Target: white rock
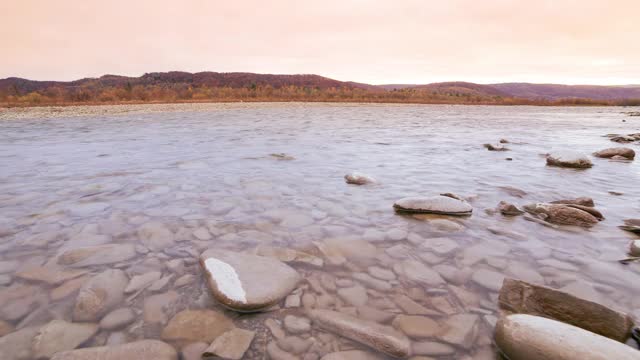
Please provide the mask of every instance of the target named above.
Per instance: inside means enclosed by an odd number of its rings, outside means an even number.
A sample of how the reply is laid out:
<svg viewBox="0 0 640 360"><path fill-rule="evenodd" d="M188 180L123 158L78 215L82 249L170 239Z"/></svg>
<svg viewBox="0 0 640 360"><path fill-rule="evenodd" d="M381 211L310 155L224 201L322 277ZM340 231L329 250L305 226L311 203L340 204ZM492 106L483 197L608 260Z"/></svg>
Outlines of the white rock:
<svg viewBox="0 0 640 360"><path fill-rule="evenodd" d="M471 205L464 201L445 196L434 196L430 197L411 197L400 199L394 204L394 208L398 211L402 212L421 213L429 213L451 215L470 215L473 209L472 209Z"/></svg>

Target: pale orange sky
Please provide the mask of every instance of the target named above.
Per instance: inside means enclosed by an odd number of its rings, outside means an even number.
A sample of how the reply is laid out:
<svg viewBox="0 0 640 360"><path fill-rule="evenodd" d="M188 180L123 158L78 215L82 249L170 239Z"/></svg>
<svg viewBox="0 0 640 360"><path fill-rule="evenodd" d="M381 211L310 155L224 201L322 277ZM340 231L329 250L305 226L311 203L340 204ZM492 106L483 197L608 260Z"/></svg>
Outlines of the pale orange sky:
<svg viewBox="0 0 640 360"><path fill-rule="evenodd" d="M146 72L175 70L190 71L239 71L269 73L314 73L338 79L374 83L421 83L458 80L484 83L517 81L580 84L640 84L640 0L352 0L290 0L262 1L176 0L0 0L0 78L15 76L41 80L65 80L99 76L105 73L138 76Z"/></svg>

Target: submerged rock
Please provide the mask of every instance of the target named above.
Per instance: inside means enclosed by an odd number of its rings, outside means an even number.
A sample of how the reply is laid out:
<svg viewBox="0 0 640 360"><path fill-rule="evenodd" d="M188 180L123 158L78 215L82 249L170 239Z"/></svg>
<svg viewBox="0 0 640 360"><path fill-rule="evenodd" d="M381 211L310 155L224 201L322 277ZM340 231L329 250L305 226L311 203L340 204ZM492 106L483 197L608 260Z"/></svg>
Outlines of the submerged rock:
<svg viewBox="0 0 640 360"><path fill-rule="evenodd" d="M625 147L619 147L615 148L610 148L606 149L593 153L594 156L602 158L612 158L616 156L620 156L624 158L629 160L633 160L635 156L635 152L633 149Z"/></svg>
<svg viewBox="0 0 640 360"><path fill-rule="evenodd" d="M359 350L349 350L345 351L342 351L330 353L322 357L321 360L383 360L384 358L377 354L371 352Z"/></svg>
<svg viewBox="0 0 640 360"><path fill-rule="evenodd" d="M127 277L122 270L117 270L109 269L95 276L82 286L77 297L73 313L73 319L76 321L97 321L104 315L122 302L124 290L127 285L128 281Z"/></svg>
<svg viewBox="0 0 640 360"><path fill-rule="evenodd" d="M139 228L137 234L142 244L153 252L160 252L167 248L171 247L175 241L175 234L163 224L159 222L152 221L144 224Z"/></svg>
<svg viewBox="0 0 640 360"><path fill-rule="evenodd" d="M120 345L86 348L56 353L51 360L122 360L126 359L145 360L178 360L178 355L175 349L171 346L163 342L156 340L144 340Z"/></svg>
<svg viewBox="0 0 640 360"><path fill-rule="evenodd" d="M376 182L377 181L373 178L367 175L356 172L352 172L344 176L344 178L347 184L362 185L371 184Z"/></svg>
<svg viewBox="0 0 640 360"><path fill-rule="evenodd" d="M619 227L622 229L626 231L627 231L640 234L640 219L628 219L624 220L624 225Z"/></svg>
<svg viewBox="0 0 640 360"><path fill-rule="evenodd" d="M53 320L42 327L34 338L32 346L33 350L33 355L36 359L45 358L49 358L56 353L61 351L72 350L92 337L98 330L98 325L89 323L71 323L61 320Z"/></svg>
<svg viewBox="0 0 640 360"><path fill-rule="evenodd" d="M498 205L498 211L502 214L506 216L515 216L520 215L524 213L524 211L520 209L515 205L504 201L501 201Z"/></svg>
<svg viewBox="0 0 640 360"><path fill-rule="evenodd" d="M328 331L370 347L375 350L394 357L403 358L408 357L410 353L410 341L405 335L388 326L383 325L370 321L363 320L346 314L328 310L311 310L310 315L316 324Z"/></svg>
<svg viewBox="0 0 640 360"><path fill-rule="evenodd" d="M611 309L592 301L582 299L567 293L546 287L534 285L522 281L506 278L499 295L499 305L501 309L509 313L521 313L552 318L622 342L629 337L633 322L630 316Z"/></svg>
<svg viewBox="0 0 640 360"><path fill-rule="evenodd" d="M224 359L239 360L243 358L244 354L250 346L256 333L252 331L237 328L226 332L216 338L206 350L202 353L202 357L216 356Z"/></svg>
<svg viewBox="0 0 640 360"><path fill-rule="evenodd" d="M102 245L90 246L65 250L57 257L57 264L73 267L86 267L90 266L112 264L131 259L136 256L135 246L131 244L106 244Z"/></svg>
<svg viewBox="0 0 640 360"><path fill-rule="evenodd" d="M598 223L599 219L590 213L590 212L572 205L551 204L543 203L537 203L535 204L525 205L524 209L528 212L538 216L550 223L562 225L572 225L586 227L590 227Z"/></svg>
<svg viewBox="0 0 640 360"><path fill-rule="evenodd" d="M490 151L506 151L510 150L508 148L501 145L495 145L487 143L487 144L482 145Z"/></svg>
<svg viewBox="0 0 640 360"><path fill-rule="evenodd" d="M552 166L571 168L578 168L583 169L592 167L593 165L590 159L584 154L574 151L566 150L564 151L553 152L547 155L547 165Z"/></svg>
<svg viewBox="0 0 640 360"><path fill-rule="evenodd" d="M565 360L601 360L605 359L628 360L640 360L640 351L624 344L585 330L565 323L541 317L523 314L516 314L501 318L496 325L495 339L498 347L510 360L535 360L542 359Z"/></svg>
<svg viewBox="0 0 640 360"><path fill-rule="evenodd" d="M221 313L211 310L183 310L175 315L169 322L162 332L161 337L165 341L183 346L190 343L197 342L202 342L209 343L225 332L234 328L233 322Z"/></svg>
<svg viewBox="0 0 640 360"><path fill-rule="evenodd" d="M206 275L207 282L214 298L226 307L239 312L251 312L263 310L279 302L294 290L301 278L297 271L285 264L275 259L262 256L210 249L200 255L200 263Z"/></svg>
<svg viewBox="0 0 640 360"><path fill-rule="evenodd" d="M25 360L32 359L32 341L38 332L39 328L37 327L26 327L8 334L0 337L0 355L2 355L2 360Z"/></svg>
<svg viewBox="0 0 640 360"><path fill-rule="evenodd" d="M395 210L399 212L416 213L427 213L464 216L472 213L473 207L465 201L446 196L433 196L431 197L409 197L398 200L394 205Z"/></svg>
<svg viewBox="0 0 640 360"><path fill-rule="evenodd" d="M593 199L588 197L577 197L579 198L571 199L566 199L558 200L550 202L552 204L577 205L589 207L594 207L595 205Z"/></svg>

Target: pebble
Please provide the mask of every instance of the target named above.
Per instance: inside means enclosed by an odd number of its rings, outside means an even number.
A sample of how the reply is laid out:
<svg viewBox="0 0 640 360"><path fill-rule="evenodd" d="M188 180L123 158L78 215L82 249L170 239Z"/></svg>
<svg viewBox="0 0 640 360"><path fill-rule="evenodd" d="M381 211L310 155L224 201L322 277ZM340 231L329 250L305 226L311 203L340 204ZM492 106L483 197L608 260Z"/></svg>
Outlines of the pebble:
<svg viewBox="0 0 640 360"><path fill-rule="evenodd" d="M311 329L311 322L308 318L300 317L292 315L287 315L284 319L284 326L287 331L293 334L297 334L309 332Z"/></svg>
<svg viewBox="0 0 640 360"><path fill-rule="evenodd" d="M110 330L115 330L126 326L133 322L136 318L134 311L129 308L119 308L109 313L102 318L99 324L101 329Z"/></svg>
<svg viewBox="0 0 640 360"><path fill-rule="evenodd" d="M465 201L446 196L433 196L431 197L412 197L400 199L393 205L397 212L419 213L427 213L449 215L471 215L473 208Z"/></svg>

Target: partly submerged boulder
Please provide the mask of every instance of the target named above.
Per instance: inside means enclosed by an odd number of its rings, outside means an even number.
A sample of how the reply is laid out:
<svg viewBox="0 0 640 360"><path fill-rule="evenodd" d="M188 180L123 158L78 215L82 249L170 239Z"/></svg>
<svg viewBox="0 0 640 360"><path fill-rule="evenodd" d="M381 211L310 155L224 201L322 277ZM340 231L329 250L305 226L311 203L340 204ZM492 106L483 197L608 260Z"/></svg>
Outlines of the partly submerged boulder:
<svg viewBox="0 0 640 360"><path fill-rule="evenodd" d="M635 152L633 149L625 147L618 147L614 148L609 148L592 153L595 157L606 158L612 158L615 156L620 156L629 160L633 160L635 156Z"/></svg>
<svg viewBox="0 0 640 360"><path fill-rule="evenodd" d="M514 314L502 318L497 322L495 336L496 343L501 352L510 360L540 360L544 359L563 360L603 360L607 359L626 360L640 360L640 351L624 344L569 324L542 317L523 314Z"/></svg>
<svg viewBox="0 0 640 360"><path fill-rule="evenodd" d="M211 249L201 254L200 263L206 275L207 282L214 298L226 307L239 312L253 312L263 310L279 302L294 290L301 278L297 271L280 261L269 257Z"/></svg>
<svg viewBox="0 0 640 360"><path fill-rule="evenodd" d="M567 293L546 287L535 285L522 281L506 278L499 294L499 308L508 313L521 313L552 318L587 330L615 340L623 342L629 337L633 322L630 316L589 300L582 299Z"/></svg>
<svg viewBox="0 0 640 360"><path fill-rule="evenodd" d="M473 209L471 205L465 201L447 196L441 196L421 197L409 197L401 199L395 202L394 207L396 211L410 213L428 213L460 216L469 215L472 213Z"/></svg>
<svg viewBox="0 0 640 360"><path fill-rule="evenodd" d="M535 215L550 223L562 225L570 225L586 227L591 227L598 223L599 219L590 212L573 205L550 204L546 203L536 203L523 206L526 211Z"/></svg>
<svg viewBox="0 0 640 360"><path fill-rule="evenodd" d="M520 215L524 213L524 211L519 208L515 205L504 201L500 201L498 205L498 211L502 214L506 216L515 216Z"/></svg>
<svg viewBox="0 0 640 360"><path fill-rule="evenodd" d="M564 150L566 151L561 151L553 152L547 155L547 165L552 166L571 168L581 168L579 169L589 168L593 166L592 161L584 154L579 152Z"/></svg>
<svg viewBox="0 0 640 360"><path fill-rule="evenodd" d="M590 207L594 207L596 205L595 204L592 198L586 197L577 197L579 198L569 199L563 199L549 202L552 204L577 205L578 205Z"/></svg>
<svg viewBox="0 0 640 360"><path fill-rule="evenodd" d="M360 185L371 184L376 182L377 181L373 178L367 175L360 173L356 172L352 172L344 176L346 183L351 184Z"/></svg>

